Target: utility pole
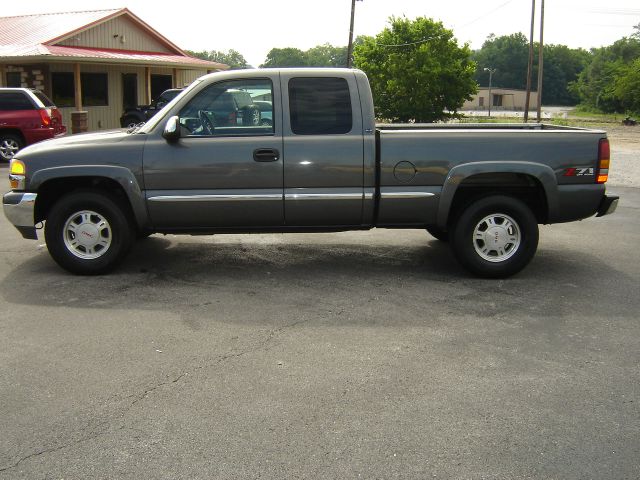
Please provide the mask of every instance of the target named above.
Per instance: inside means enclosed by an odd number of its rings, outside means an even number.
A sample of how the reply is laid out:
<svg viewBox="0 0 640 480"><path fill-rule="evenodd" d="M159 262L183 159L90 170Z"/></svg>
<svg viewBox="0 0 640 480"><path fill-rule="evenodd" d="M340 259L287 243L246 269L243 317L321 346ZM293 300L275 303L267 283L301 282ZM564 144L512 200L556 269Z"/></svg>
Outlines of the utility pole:
<svg viewBox="0 0 640 480"><path fill-rule="evenodd" d="M348 46L347 57L347 68L351 68L353 59L352 60L353 52L353 34L354 26L355 6L355 2L358 0L352 0L351 11L350 26ZM357 1L363 1L359 0Z"/></svg>
<svg viewBox="0 0 640 480"><path fill-rule="evenodd" d="M537 122L540 123L541 119L541 108L543 85L543 51L544 43L543 39L544 21L544 1L546 0L541 0L541 9L540 32L539 57L538 73L537 102Z"/></svg>
<svg viewBox="0 0 640 480"><path fill-rule="evenodd" d="M492 117L491 116L492 94L491 96L492 88L492 75L495 73L496 69L486 68L483 70L489 72L489 79L488 108L488 118Z"/></svg>
<svg viewBox="0 0 640 480"><path fill-rule="evenodd" d="M526 91L526 95L524 117L524 123L528 122L531 88L531 81L533 65L533 45L535 13L535 0L532 0L531 26L530 31L529 53L527 75Z"/></svg>

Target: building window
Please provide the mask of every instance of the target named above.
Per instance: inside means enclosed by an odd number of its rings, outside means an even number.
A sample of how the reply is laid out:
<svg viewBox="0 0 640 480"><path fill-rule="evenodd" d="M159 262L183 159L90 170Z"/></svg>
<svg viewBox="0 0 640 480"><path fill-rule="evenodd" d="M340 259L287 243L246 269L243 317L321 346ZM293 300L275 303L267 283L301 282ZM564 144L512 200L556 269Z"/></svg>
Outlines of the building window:
<svg viewBox="0 0 640 480"><path fill-rule="evenodd" d="M52 101L59 107L71 107L75 105L74 97L75 99L74 88L74 75L70 72L54 72L51 74L52 90Z"/></svg>
<svg viewBox="0 0 640 480"><path fill-rule="evenodd" d="M81 73L82 101L83 106L108 106L108 75L105 73ZM68 72L55 72L51 74L52 84L52 92L53 102L59 107L71 107L75 105L74 73Z"/></svg>
<svg viewBox="0 0 640 480"><path fill-rule="evenodd" d="M496 107L501 107L503 104L503 95L493 95L493 106Z"/></svg>
<svg viewBox="0 0 640 480"><path fill-rule="evenodd" d="M479 99L479 106L482 107L484 106L484 97L480 96Z"/></svg>
<svg viewBox="0 0 640 480"><path fill-rule="evenodd" d="M81 73L82 101L83 106L108 106L108 75L105 73Z"/></svg>
<svg viewBox="0 0 640 480"><path fill-rule="evenodd" d="M16 88L22 87L21 86L21 73L19 72L7 72L6 75L7 83L7 87Z"/></svg>
<svg viewBox="0 0 640 480"><path fill-rule="evenodd" d="M346 80L342 78L294 78L289 81L289 97L291 128L294 134L301 135L315 135L346 134L352 130L352 110L349 87Z"/></svg>

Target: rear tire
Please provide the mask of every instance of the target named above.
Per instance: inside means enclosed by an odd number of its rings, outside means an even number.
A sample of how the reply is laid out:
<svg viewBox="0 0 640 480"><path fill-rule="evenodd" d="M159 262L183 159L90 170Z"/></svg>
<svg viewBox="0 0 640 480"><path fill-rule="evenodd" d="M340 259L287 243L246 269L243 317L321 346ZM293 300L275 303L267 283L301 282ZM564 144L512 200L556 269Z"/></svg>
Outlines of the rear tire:
<svg viewBox="0 0 640 480"><path fill-rule="evenodd" d="M24 142L21 137L15 134L9 133L0 133L0 160L5 162L9 162L15 155L18 151L24 147Z"/></svg>
<svg viewBox="0 0 640 480"><path fill-rule="evenodd" d="M539 234L537 220L527 205L518 199L509 196L495 195L479 199L464 210L456 222L451 237L454 254L463 266L476 275L487 278L505 278L522 270L532 259L537 249Z"/></svg>
<svg viewBox="0 0 640 480"><path fill-rule="evenodd" d="M261 115L258 107L247 106L243 113L243 126L256 126L260 125Z"/></svg>
<svg viewBox="0 0 640 480"><path fill-rule="evenodd" d="M111 270L121 261L131 248L134 237L130 222L120 201L106 194L86 191L78 191L64 196L53 205L46 220L45 227L45 239L50 255L61 267L74 274L87 275L95 275L105 273Z"/></svg>
<svg viewBox="0 0 640 480"><path fill-rule="evenodd" d="M124 128L131 128L137 125L143 121L136 117L128 116L130 117L125 117L124 122Z"/></svg>

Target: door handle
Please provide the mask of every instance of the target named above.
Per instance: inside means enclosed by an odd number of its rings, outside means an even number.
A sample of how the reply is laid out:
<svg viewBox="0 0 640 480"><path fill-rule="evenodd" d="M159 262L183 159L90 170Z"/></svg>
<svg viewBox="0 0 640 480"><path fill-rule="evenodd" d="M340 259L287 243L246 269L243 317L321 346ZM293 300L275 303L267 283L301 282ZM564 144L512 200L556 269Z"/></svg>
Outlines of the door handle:
<svg viewBox="0 0 640 480"><path fill-rule="evenodd" d="M276 149L264 148L266 149L256 149L253 153L253 157L254 161L259 162L273 162L279 160L279 151Z"/></svg>

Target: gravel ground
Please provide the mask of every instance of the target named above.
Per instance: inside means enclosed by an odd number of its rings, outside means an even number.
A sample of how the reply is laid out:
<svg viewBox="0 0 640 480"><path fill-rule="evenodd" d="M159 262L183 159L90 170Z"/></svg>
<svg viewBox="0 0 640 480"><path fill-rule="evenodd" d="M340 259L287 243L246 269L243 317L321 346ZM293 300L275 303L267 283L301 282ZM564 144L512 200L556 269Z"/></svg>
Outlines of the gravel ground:
<svg viewBox="0 0 640 480"><path fill-rule="evenodd" d="M612 160L608 185L613 186L640 187L640 126L633 127L615 126L609 126L605 128L611 144Z"/></svg>

